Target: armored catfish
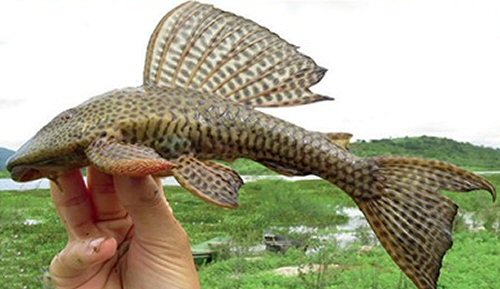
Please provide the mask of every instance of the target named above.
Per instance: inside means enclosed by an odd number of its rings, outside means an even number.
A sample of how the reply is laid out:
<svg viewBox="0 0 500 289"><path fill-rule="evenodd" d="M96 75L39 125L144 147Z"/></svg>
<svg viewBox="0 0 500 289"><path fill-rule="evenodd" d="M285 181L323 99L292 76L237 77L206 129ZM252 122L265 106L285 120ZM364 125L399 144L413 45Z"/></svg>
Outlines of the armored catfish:
<svg viewBox="0 0 500 289"><path fill-rule="evenodd" d="M421 289L435 289L443 256L452 245L451 228L458 207L449 199L437 193L441 189L464 192L483 188L496 197L495 188L484 178L444 162L414 158L390 157L359 158L346 149L350 134L312 132L253 109L259 107L299 105L332 99L312 92L309 87L321 80L326 70L277 35L249 20L204 4L187 2L170 11L160 22L152 34L148 46L142 86L114 90L92 98L80 105L63 112L44 127L9 160L7 166L13 179L21 182L46 177L56 181L59 175L66 170L92 165L107 173L134 176L154 175L161 176L173 175L184 188L207 201L223 207L233 208L237 206L238 189L244 184L236 171L210 160L216 159L229 161L241 157L254 160L281 174L290 175L316 175L334 184L346 192L361 209L383 246L405 274Z"/></svg>

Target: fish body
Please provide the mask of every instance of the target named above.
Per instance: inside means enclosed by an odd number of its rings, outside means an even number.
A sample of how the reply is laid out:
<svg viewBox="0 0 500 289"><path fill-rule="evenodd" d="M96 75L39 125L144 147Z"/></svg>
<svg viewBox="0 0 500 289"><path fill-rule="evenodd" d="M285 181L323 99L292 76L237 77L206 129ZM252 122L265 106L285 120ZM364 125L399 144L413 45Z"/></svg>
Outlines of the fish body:
<svg viewBox="0 0 500 289"><path fill-rule="evenodd" d="M92 143L100 139L152 148L163 158L169 160L175 159L183 155L190 155L201 160L209 160L213 159L231 161L237 158L247 158L270 165L274 164L293 169L296 175L314 174L335 182L337 178L336 171L329 168L340 161L347 166L354 163L358 158L339 145L326 134L318 132L311 132L293 124L243 105L209 94L177 87L147 87L141 86L114 90L94 98L59 115L20 150L16 154L9 162L9 169L26 166L43 171L45 176L55 178L58 172L90 164L85 152ZM26 181L23 176L15 173L11 176L18 181ZM50 170L54 171L52 176Z"/></svg>
<svg viewBox="0 0 500 289"><path fill-rule="evenodd" d="M238 203L238 190L244 184L237 172L211 160L252 159L279 173L287 175L317 175L342 189L356 202L389 255L419 289L436 289L443 256L452 245L451 230L457 207L450 199L437 193L442 189L464 192L480 189L488 190L496 198L496 190L486 179L445 162L415 158L393 157L358 158L346 148L350 134L313 132L258 111L254 107L301 105L332 98L311 92L309 87L320 81L326 71L292 45L267 29L249 20L213 7L195 2L187 2L171 10L160 22L150 38L145 64L143 85L111 91L93 98L58 115L17 151L6 164L14 181L26 181L47 177L57 182L58 176L66 170L92 165L109 174L136 176L154 175L159 176L173 175L184 188L208 202L227 208L235 208Z"/></svg>

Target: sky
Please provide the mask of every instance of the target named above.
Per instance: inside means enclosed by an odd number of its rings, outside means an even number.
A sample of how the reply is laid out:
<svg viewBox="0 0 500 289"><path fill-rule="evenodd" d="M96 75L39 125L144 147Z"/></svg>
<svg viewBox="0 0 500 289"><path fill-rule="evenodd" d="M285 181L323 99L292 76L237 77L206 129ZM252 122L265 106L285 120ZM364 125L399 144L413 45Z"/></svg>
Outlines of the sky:
<svg viewBox="0 0 500 289"><path fill-rule="evenodd" d="M322 82L313 87L313 91L334 97L335 101L318 103L299 107L262 109L266 112L309 129L327 132L343 131L352 132L357 139L375 139L393 137L428 135L452 138L460 141L500 148L500 116L498 107L500 92L500 1L454 0L359 0L319 1L312 0L244 1L214 0L208 2L220 8L249 18L277 33L288 41L301 47L300 51L310 56L320 65L329 70ZM140 85L147 42L155 26L164 14L182 2L162 0L1 0L0 6L0 147L16 149L59 112L83 102L90 97L118 88Z"/></svg>

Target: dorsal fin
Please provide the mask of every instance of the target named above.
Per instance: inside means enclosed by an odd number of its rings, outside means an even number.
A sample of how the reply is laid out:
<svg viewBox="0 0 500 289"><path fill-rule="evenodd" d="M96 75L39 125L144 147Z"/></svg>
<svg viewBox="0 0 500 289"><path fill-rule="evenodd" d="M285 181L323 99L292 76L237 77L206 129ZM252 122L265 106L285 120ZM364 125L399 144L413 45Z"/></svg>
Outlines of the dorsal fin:
<svg viewBox="0 0 500 289"><path fill-rule="evenodd" d="M150 39L147 52L144 74L144 85L179 86L211 93L243 104L262 107L300 105L333 98L316 94L310 91L309 87L320 81L327 70L320 67L310 58L297 51L297 47L290 44L274 33L252 21L208 5L195 2L186 2L166 14L157 26Z"/></svg>
<svg viewBox="0 0 500 289"><path fill-rule="evenodd" d="M351 139L353 135L350 133L340 132L336 132L334 133L325 133L325 134L330 141L347 150L349 146L350 142Z"/></svg>

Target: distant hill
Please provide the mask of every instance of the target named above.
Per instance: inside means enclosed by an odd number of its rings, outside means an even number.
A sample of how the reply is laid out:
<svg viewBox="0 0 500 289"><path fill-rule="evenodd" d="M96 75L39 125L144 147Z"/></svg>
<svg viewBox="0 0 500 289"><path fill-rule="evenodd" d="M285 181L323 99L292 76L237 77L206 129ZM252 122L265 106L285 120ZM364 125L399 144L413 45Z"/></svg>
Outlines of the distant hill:
<svg viewBox="0 0 500 289"><path fill-rule="evenodd" d="M354 154L364 157L388 155L407 156L421 157L429 159L436 159L450 162L470 170L478 171L493 170L500 170L500 149L495 149L466 143L444 138L423 136L419 137L410 137L365 141L361 140L351 144L351 150ZM261 165L248 160L238 159L231 165L242 174L270 174L269 170Z"/></svg>
<svg viewBox="0 0 500 289"><path fill-rule="evenodd" d="M451 139L425 136L419 137L409 137L355 142L351 147L352 152L357 155L365 157L383 155L390 155L411 156L442 160L450 162L460 166L474 170L500 170L500 149L495 149L481 146L477 146L470 143L460 142Z"/></svg>
<svg viewBox="0 0 500 289"><path fill-rule="evenodd" d="M8 158L13 154L14 154L14 151L5 148L1 148L0 146L0 170L1 170L5 169L5 165Z"/></svg>

